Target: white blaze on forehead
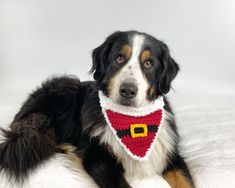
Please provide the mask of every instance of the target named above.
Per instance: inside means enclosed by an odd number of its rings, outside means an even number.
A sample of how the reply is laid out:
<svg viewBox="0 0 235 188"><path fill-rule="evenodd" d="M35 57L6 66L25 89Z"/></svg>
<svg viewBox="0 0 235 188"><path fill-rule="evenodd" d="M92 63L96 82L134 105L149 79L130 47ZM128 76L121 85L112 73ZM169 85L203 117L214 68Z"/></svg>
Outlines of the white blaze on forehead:
<svg viewBox="0 0 235 188"><path fill-rule="evenodd" d="M119 92L120 85L125 82L134 82L138 88L138 91L136 96L134 100L135 100L135 104L136 106L140 106L145 105L147 102L148 104L147 97L148 82L143 73L141 68L140 61L140 56L143 49L143 45L145 40L144 35L136 34L130 39L130 43L132 46L132 51L131 56L127 63L126 64L117 74L113 80L115 86L114 87L112 92L111 90L110 97L117 103L120 97Z"/></svg>
<svg viewBox="0 0 235 188"><path fill-rule="evenodd" d="M144 43L144 36L142 35L135 35L132 41L132 54L130 62L131 62L132 59L140 60L139 59L139 57L141 53L142 48ZM139 61L138 62L138 63L136 62L137 63L135 64L139 64Z"/></svg>

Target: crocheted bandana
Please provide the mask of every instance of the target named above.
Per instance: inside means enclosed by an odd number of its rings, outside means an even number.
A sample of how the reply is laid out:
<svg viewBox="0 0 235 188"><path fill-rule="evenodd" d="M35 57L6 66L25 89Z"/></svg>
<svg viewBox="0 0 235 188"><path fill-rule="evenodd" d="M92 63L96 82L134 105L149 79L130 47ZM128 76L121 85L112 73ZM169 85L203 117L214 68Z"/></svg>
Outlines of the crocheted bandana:
<svg viewBox="0 0 235 188"><path fill-rule="evenodd" d="M99 91L99 95L100 103L106 121L109 127L123 148L132 158L140 161L147 160L154 145L156 144L158 135L162 124L163 116L164 115L163 110L164 102L162 97L157 98L154 102L144 107L139 107L139 108L121 105L112 102L111 99L105 96L102 91Z"/></svg>

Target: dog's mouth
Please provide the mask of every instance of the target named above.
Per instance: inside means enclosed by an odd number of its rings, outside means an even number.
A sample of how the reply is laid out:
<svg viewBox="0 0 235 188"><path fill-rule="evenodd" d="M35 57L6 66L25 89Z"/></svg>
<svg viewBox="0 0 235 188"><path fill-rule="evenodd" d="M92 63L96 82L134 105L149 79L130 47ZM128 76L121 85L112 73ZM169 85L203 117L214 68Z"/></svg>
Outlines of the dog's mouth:
<svg viewBox="0 0 235 188"><path fill-rule="evenodd" d="M132 100L124 99L126 98L121 98L119 102L121 105L128 106L135 106L133 101Z"/></svg>

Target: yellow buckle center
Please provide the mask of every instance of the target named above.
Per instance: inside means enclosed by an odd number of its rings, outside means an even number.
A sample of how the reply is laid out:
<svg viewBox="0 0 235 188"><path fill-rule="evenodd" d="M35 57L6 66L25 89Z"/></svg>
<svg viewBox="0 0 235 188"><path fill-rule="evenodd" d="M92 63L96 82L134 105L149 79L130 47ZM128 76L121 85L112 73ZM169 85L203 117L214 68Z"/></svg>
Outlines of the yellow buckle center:
<svg viewBox="0 0 235 188"><path fill-rule="evenodd" d="M145 124L131 124L130 129L130 131L132 138L142 137L146 137L148 132L147 125ZM143 132L139 133L136 133L135 130L136 128L140 128L143 129Z"/></svg>

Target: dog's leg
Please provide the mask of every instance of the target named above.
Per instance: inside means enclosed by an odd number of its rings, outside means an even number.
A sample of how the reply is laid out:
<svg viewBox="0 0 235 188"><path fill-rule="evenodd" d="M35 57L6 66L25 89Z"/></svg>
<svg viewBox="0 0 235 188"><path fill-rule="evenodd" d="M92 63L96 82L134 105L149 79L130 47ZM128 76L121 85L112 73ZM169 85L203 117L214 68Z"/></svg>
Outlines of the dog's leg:
<svg viewBox="0 0 235 188"><path fill-rule="evenodd" d="M164 178L160 175L156 174L156 175L150 177L140 178L135 178L137 177L131 178L127 178L128 181L130 185L134 188L159 188L157 187L162 188L171 188Z"/></svg>
<svg viewBox="0 0 235 188"><path fill-rule="evenodd" d="M94 140L86 150L83 159L83 164L84 168L91 177L93 178L100 188L131 188L131 187L127 182L124 176L124 170L121 164L118 163L116 159L112 157L104 147L100 146L98 142Z"/></svg>
<svg viewBox="0 0 235 188"><path fill-rule="evenodd" d="M173 158L170 164L165 171L163 175L163 176L172 188L194 188L192 178L185 162L183 158L177 154L173 157Z"/></svg>
<svg viewBox="0 0 235 188"><path fill-rule="evenodd" d="M191 188L193 187L191 183L187 180L182 171L178 169L174 169L176 170L167 171L164 175L165 176L163 176L168 183L172 188Z"/></svg>

